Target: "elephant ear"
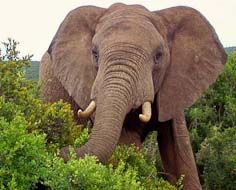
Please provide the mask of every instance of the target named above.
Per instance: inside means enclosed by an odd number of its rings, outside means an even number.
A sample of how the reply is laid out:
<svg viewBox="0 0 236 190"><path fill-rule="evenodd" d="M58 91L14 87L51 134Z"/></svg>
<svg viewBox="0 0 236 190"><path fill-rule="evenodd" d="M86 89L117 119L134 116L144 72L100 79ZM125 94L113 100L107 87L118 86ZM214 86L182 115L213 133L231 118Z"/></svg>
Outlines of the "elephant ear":
<svg viewBox="0 0 236 190"><path fill-rule="evenodd" d="M158 94L158 99L159 121L165 121L170 119L187 107L191 106L209 86L215 81L217 77L222 71L227 58L227 56L213 28L205 18L197 11L191 8L185 7L176 7L154 12L160 17L167 29L167 34L166 38L168 42L170 53L170 64L167 70Z"/></svg>
<svg viewBox="0 0 236 190"><path fill-rule="evenodd" d="M52 70L54 71L54 75L58 78L62 85L79 106L84 109L88 104L90 100L90 96L92 85L95 79L96 75L96 68L92 63L91 54L92 38L95 30L96 24L103 13L104 9L96 7L90 6L80 7L71 11L66 17L60 26L47 52L51 55L52 63Z"/></svg>

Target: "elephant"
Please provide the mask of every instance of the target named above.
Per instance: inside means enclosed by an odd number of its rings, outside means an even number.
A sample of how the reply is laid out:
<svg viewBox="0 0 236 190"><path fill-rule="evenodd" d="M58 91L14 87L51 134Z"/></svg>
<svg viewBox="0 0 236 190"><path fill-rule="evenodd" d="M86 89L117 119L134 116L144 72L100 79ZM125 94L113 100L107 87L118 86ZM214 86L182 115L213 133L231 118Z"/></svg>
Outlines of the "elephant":
<svg viewBox="0 0 236 190"><path fill-rule="evenodd" d="M222 71L227 58L225 51L214 29L203 15L193 8L182 6L173 7L156 11L151 11L140 5L128 5L120 3L116 3L107 8L102 8L94 6L83 6L70 11L61 24L46 52L42 58L40 67L41 95L44 101L53 102L61 99L70 103L74 111L76 122L82 123L90 118L94 124L88 142L80 148L75 149L78 158L82 157L87 154L97 156L98 160L104 163L108 160L118 143L125 144L133 144L140 148L149 132L154 131L158 132L157 140L164 169L170 182L174 184L180 175L184 174L184 190L201 189L197 170L185 120L184 109L194 104L202 94L217 78ZM68 148L63 148L60 154L67 162L68 158Z"/></svg>

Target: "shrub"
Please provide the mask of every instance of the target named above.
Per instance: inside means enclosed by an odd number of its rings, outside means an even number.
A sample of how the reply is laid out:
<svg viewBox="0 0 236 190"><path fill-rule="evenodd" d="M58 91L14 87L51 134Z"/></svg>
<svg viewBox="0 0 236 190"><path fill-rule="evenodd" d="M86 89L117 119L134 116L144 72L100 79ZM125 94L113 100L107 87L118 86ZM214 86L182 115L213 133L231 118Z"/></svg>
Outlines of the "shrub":
<svg viewBox="0 0 236 190"><path fill-rule="evenodd" d="M217 128L213 128L214 134L212 137L206 138L201 145L201 150L197 154L197 161L199 165L203 168L203 177L205 182L204 185L206 189L213 190L227 189L230 190L236 188L236 127L227 129L222 132Z"/></svg>
<svg viewBox="0 0 236 190"><path fill-rule="evenodd" d="M45 140L44 136L36 133L27 133L27 123L22 115L17 115L12 121L8 122L2 117L0 117L0 173L0 189L28 189L32 188L41 177L41 170L47 158L47 154L45 145L44 140Z"/></svg>
<svg viewBox="0 0 236 190"><path fill-rule="evenodd" d="M5 52L0 59L0 103L5 102L0 108L0 116L3 116L7 121L11 121L15 116L16 113L19 112L24 116L25 120L29 123L28 128L29 131L39 130L40 131L47 134L47 141L48 147L52 147L56 148L72 144L77 135L83 130L77 126L74 121L70 105L66 104L61 101L51 104L45 104L35 95L39 94L36 91L37 87L34 87L35 83L31 81L26 80L24 76L24 68L29 64L31 56L26 56L20 59L19 56L19 52L16 47L18 43L13 40L9 39L8 43L4 43L5 47ZM82 130L76 130L76 128L80 129Z"/></svg>
<svg viewBox="0 0 236 190"><path fill-rule="evenodd" d="M80 160L72 159L66 164L59 158L47 151L45 141L45 136L37 133L38 132L28 133L27 129L28 127L24 117L20 116L16 116L11 122L6 122L2 117L0 121L0 138L1 142L0 147L0 185L1 189L29 189L36 188L38 183L40 183L51 189L106 189L112 189L116 190L123 189L144 189L138 179L137 172L134 168L125 168L125 163L120 163L115 169L110 165L106 166L98 163L96 157L86 157Z"/></svg>
<svg viewBox="0 0 236 190"><path fill-rule="evenodd" d="M123 189L140 189L140 190L144 189L138 179L136 171L132 169L125 170L124 164L120 164L116 169L113 169L111 165L106 166L98 163L96 157L87 156L83 159L78 160L72 159L66 164L57 158L55 157L51 167L45 171L45 179L44 184L48 186L52 189L82 189L86 190L93 189L95 190L106 189L118 190Z"/></svg>
<svg viewBox="0 0 236 190"><path fill-rule="evenodd" d="M64 146L73 145L80 146L88 140L89 132L89 128L83 131L81 127L77 126L73 120L73 116L70 105L61 101L50 104L43 103L37 96L37 89L32 82L26 80L24 76L24 68L28 65L31 56L19 58L19 52L16 47L17 43L13 40L9 39L8 43L4 43L6 51L0 57L0 159L0 189L39 189L43 188L48 189L82 189L87 190L94 189L112 189L117 190L124 189L139 190L156 188L161 189L177 189L165 181L156 177L154 168L148 164L143 155L132 147L118 147L113 156L110 164L105 165L99 164L97 159L91 156L87 156L83 159L76 160L73 154L71 160L65 164L61 158L57 157L58 148Z"/></svg>
<svg viewBox="0 0 236 190"><path fill-rule="evenodd" d="M120 165L124 165L125 170L135 170L137 173L138 178L145 189L159 189L172 190L176 189L176 187L172 185L171 185L166 181L161 178L158 177L156 168L154 164L146 159L145 156L144 150L139 150L134 146L129 146L121 145L117 147L109 161L113 166L115 168L119 167ZM180 189L182 188L177 188Z"/></svg>

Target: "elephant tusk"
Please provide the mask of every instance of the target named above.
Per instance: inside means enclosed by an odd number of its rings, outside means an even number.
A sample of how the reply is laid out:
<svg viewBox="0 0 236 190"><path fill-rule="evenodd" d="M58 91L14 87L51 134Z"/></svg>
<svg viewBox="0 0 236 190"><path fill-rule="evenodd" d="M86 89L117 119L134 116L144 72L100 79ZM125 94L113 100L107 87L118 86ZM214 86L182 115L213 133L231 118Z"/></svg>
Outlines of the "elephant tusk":
<svg viewBox="0 0 236 190"><path fill-rule="evenodd" d="M80 109L78 111L78 117L81 118L87 118L95 111L96 105L95 101L91 101L87 108L83 111Z"/></svg>
<svg viewBox="0 0 236 190"><path fill-rule="evenodd" d="M144 102L142 106L142 114L139 114L139 118L142 122L147 123L151 118L151 103L149 102Z"/></svg>

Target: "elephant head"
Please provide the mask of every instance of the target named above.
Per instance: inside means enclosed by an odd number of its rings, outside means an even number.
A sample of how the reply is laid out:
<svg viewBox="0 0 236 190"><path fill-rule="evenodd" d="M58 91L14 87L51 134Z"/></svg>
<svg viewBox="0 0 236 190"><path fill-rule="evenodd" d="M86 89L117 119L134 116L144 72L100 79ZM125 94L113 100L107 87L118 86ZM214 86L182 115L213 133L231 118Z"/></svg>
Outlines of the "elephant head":
<svg viewBox="0 0 236 190"><path fill-rule="evenodd" d="M79 111L80 117L85 117L92 113L96 106L94 125L89 141L76 151L79 157L88 154L96 155L100 161L105 162L112 153L119 140L124 120L129 112L142 106L144 112L139 114L140 122L148 122L151 116L151 107L157 107L158 113L151 117L162 122L172 119L186 108L194 103L208 86L214 82L221 71L226 60L226 54L213 28L201 14L193 9L185 7L177 7L151 12L142 6L136 5L115 4L107 9L91 6L80 7L70 12L60 26L51 44L42 61L49 60L54 75L80 108L86 111Z"/></svg>

